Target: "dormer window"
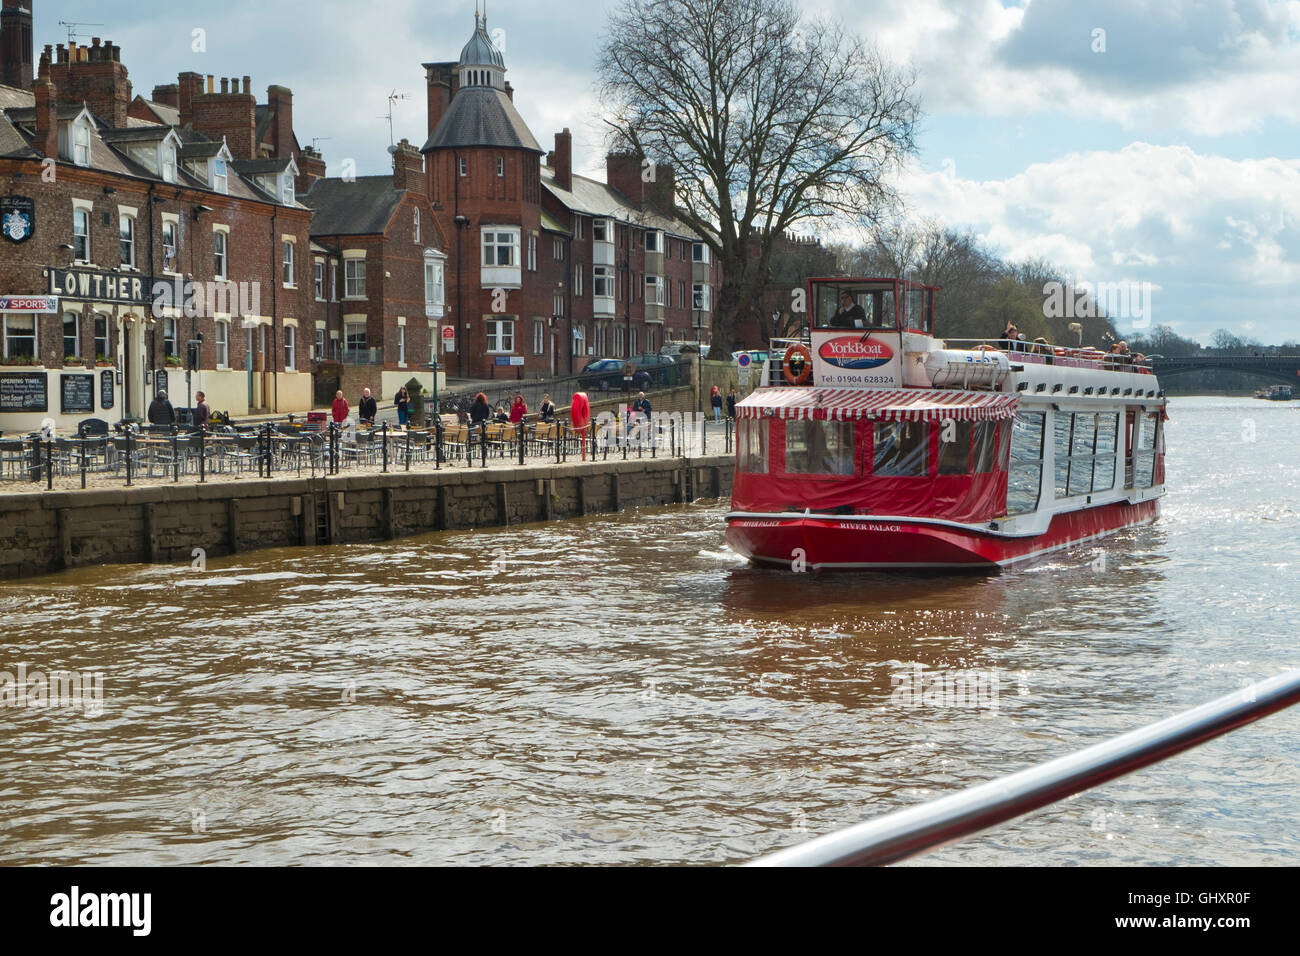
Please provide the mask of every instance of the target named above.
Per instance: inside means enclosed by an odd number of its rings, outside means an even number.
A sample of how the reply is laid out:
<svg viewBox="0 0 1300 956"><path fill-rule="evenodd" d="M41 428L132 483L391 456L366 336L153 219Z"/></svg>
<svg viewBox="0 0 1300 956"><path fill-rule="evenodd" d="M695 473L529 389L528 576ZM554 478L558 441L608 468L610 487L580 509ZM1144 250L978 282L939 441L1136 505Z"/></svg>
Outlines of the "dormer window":
<svg viewBox="0 0 1300 956"><path fill-rule="evenodd" d="M73 127L73 160L76 165L84 167L90 167L90 127L82 118L78 118Z"/></svg>
<svg viewBox="0 0 1300 956"><path fill-rule="evenodd" d="M165 139L160 148L160 175L165 182L176 183L176 173L177 153L174 144Z"/></svg>
<svg viewBox="0 0 1300 956"><path fill-rule="evenodd" d="M225 194L228 192L228 179L227 162L220 156L216 156L212 161L212 165L211 188L218 193Z"/></svg>
<svg viewBox="0 0 1300 956"><path fill-rule="evenodd" d="M281 198L282 204L289 206L295 205L296 200L295 185L293 176L287 172L282 175Z"/></svg>

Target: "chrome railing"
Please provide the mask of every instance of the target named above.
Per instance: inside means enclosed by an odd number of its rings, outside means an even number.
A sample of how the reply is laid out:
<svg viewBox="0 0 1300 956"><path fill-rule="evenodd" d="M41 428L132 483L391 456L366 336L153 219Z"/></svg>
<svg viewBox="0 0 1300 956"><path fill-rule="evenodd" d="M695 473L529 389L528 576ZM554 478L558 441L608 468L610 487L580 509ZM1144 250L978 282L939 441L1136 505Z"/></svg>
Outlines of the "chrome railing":
<svg viewBox="0 0 1300 956"><path fill-rule="evenodd" d="M863 866L891 864L959 841L978 832L1165 759L1300 702L1300 670L1293 670L1164 720L1041 765L916 806L897 811L759 858L747 865L770 866Z"/></svg>

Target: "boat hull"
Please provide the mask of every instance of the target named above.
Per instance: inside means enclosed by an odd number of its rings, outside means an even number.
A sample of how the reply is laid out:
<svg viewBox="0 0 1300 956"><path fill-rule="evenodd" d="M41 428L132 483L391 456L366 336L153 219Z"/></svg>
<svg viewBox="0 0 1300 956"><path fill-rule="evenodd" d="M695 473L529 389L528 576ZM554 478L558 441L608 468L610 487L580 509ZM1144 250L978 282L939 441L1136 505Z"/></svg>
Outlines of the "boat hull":
<svg viewBox="0 0 1300 956"><path fill-rule="evenodd" d="M1117 502L1054 515L1045 533L1029 536L1000 535L996 531L950 523L938 523L904 518L866 519L856 516L814 515L729 515L726 540L733 550L754 562L810 570L918 570L930 568L957 570L994 570L1154 520L1158 512L1158 498L1135 503Z"/></svg>

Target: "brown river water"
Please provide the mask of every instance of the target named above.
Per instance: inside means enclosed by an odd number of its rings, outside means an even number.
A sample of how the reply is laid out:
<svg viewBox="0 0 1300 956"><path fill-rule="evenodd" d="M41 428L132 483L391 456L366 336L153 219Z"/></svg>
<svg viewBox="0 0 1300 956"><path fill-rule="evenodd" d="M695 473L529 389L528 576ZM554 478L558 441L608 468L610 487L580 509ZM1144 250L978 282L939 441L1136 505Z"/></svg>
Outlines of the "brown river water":
<svg viewBox="0 0 1300 956"><path fill-rule="evenodd" d="M1300 407L1251 399L1173 399L1168 434L1169 493L1157 523L996 576L815 575L747 568L722 543L723 502L661 508L548 524L436 534L384 544L267 551L187 565L101 567L0 585L0 671L103 673L102 708L0 706L0 864L728 864L1071 752L1296 666L1300 590ZM1300 864L1300 712L1284 712L1159 765L926 856L909 864ZM907 693L917 674L930 693Z"/></svg>

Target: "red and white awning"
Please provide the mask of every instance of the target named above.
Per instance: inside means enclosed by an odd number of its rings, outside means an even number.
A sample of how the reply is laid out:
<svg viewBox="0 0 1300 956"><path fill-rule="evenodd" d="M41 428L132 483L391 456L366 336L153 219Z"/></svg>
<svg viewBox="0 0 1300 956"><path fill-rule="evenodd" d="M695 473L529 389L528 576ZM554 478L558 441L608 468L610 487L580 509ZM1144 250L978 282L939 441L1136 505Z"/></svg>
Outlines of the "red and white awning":
<svg viewBox="0 0 1300 956"><path fill-rule="evenodd" d="M794 388L765 388L756 391L736 405L737 417L742 418L758 418L854 420L863 419L890 421L982 421L1014 418L1017 405L1017 396L1007 394L930 389Z"/></svg>

